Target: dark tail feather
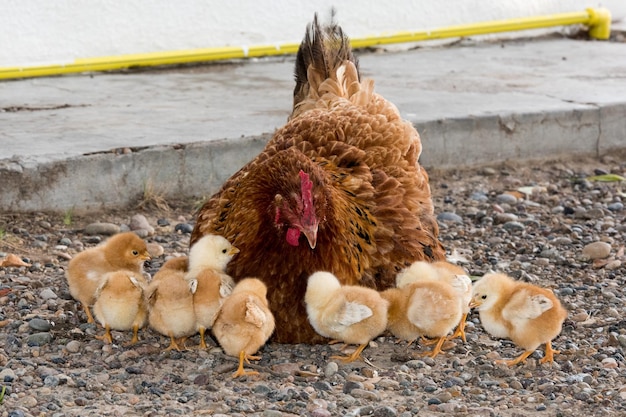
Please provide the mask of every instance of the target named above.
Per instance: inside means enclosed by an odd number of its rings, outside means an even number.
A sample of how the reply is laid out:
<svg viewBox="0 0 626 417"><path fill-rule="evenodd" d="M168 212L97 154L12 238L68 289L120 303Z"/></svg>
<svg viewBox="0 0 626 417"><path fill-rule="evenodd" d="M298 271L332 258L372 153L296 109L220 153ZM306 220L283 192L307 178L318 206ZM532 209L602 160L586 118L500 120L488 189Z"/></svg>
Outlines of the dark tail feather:
<svg viewBox="0 0 626 417"><path fill-rule="evenodd" d="M320 26L316 12L311 24L307 25L305 36L296 55L295 77L296 85L294 89L294 107L308 96L309 88L308 71L311 66L322 79L328 78L346 60L352 61L358 70L358 61L352 52L349 39L335 20L335 12L334 8L331 12L331 19L328 25Z"/></svg>

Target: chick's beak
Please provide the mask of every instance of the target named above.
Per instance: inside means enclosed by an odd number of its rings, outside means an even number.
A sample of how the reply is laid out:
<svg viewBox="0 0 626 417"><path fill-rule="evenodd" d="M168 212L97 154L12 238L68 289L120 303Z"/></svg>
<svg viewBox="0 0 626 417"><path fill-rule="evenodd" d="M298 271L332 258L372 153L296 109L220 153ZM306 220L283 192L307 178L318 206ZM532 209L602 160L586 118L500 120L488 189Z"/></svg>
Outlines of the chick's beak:
<svg viewBox="0 0 626 417"><path fill-rule="evenodd" d="M141 259L145 261L146 260L150 260L151 258L151 257L148 251L146 251L141 254Z"/></svg>
<svg viewBox="0 0 626 417"><path fill-rule="evenodd" d="M232 246L229 251L228 253L230 256L234 256L236 254L240 252L241 251L237 248L233 246Z"/></svg>
<svg viewBox="0 0 626 417"><path fill-rule="evenodd" d="M477 307L481 305L481 303L480 301L476 299L472 299L469 304L469 308L473 308Z"/></svg>

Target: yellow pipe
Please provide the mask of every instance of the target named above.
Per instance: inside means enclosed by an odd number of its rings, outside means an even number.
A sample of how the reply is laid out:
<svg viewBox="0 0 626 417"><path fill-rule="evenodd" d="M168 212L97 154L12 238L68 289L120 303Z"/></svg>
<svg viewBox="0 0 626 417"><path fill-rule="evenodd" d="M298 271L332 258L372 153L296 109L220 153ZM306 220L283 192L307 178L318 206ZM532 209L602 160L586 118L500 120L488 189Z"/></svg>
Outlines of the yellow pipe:
<svg viewBox="0 0 626 417"><path fill-rule="evenodd" d="M57 75L70 73L117 70L129 68L180 64L288 54L296 53L300 43L286 43L274 45L261 45L246 47L223 47L123 55L119 56L78 59L70 63L27 67L0 67L0 79L9 79ZM590 37L597 39L608 39L610 35L611 14L607 9L589 9L584 11L534 17L485 22L414 32L410 31L351 39L352 47L357 48L371 47L377 45L470 36L511 31L516 31L579 24L588 26Z"/></svg>

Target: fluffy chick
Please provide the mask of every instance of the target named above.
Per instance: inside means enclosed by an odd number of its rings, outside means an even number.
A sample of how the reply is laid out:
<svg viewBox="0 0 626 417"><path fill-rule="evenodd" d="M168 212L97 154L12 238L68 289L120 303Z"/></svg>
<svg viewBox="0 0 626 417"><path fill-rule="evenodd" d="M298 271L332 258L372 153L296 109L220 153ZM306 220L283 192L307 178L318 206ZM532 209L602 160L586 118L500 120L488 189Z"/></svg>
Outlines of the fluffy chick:
<svg viewBox="0 0 626 417"><path fill-rule="evenodd" d="M70 292L73 298L80 302L86 314L89 323L93 324L94 320L89 308L95 301L95 293L106 273L112 272L123 269L138 274L143 274L143 261L151 259L145 242L133 232L125 232L113 236L101 245L83 251L76 255L69 263L66 276Z"/></svg>
<svg viewBox="0 0 626 417"><path fill-rule="evenodd" d="M358 344L359 346L352 355L336 358L347 362L351 362L361 357L361 353L371 340L385 331L387 324L388 301L382 298L378 292L369 288L358 286L342 286L337 278L329 272L316 272L309 277L304 299L309 321L316 332L323 336L349 344Z"/></svg>
<svg viewBox="0 0 626 417"><path fill-rule="evenodd" d="M205 334L206 330L212 328L216 318L225 298L231 293L235 282L224 271L228 263L239 250L233 246L223 236L213 235L205 235L191 247L189 255L189 268L185 277L189 280L193 279L197 280L197 289L193 296L193 302L197 329L200 335L200 348L206 349Z"/></svg>
<svg viewBox="0 0 626 417"><path fill-rule="evenodd" d="M96 319L105 329L104 335L97 338L108 343L112 343L111 329L122 331L133 330L133 336L129 344L135 344L138 340L138 330L146 324L148 314L143 292L148 284L142 274L126 270L121 270L105 274L95 294L96 301L93 306L93 311Z"/></svg>
<svg viewBox="0 0 626 417"><path fill-rule="evenodd" d="M449 339L452 339L460 336L465 343L466 341L465 326L467 316L470 310L469 306L472 296L472 282L464 268L446 261L438 261L431 263L422 261L418 261L399 273L397 277L397 281L398 287L402 283L414 282L418 280L443 281L451 285L460 298L462 304L463 314L454 333Z"/></svg>
<svg viewBox="0 0 626 417"><path fill-rule="evenodd" d="M387 329L398 338L412 342L421 336L436 339L436 343L431 352L424 354L434 358L441 352L441 348L448 335L459 322L463 314L462 302L456 290L449 284L443 281L435 280L422 280L406 283L401 281L399 288L393 288L386 290L381 294L384 299L388 300L389 304Z"/></svg>
<svg viewBox="0 0 626 417"><path fill-rule="evenodd" d="M234 288L232 292L224 301L213 326L213 332L226 354L239 358L239 366L233 377L258 374L258 372L244 370L244 361L248 363L250 359L257 360L261 357L253 356L266 342L274 331L275 325L274 317L269 308L267 297L267 287L263 282L255 278L247 278L240 281Z"/></svg>
<svg viewBox="0 0 626 417"><path fill-rule="evenodd" d="M553 355L560 352L552 349L551 341L560 334L567 313L551 290L543 288L527 283L519 282L504 274L491 273L485 275L474 284L471 307L476 307L479 312L481 322L485 330L494 337L511 339L515 344L526 350L518 357L511 360L498 360L497 362L512 366L525 361L540 345L545 343L545 355L539 363L553 362Z"/></svg>
<svg viewBox="0 0 626 417"><path fill-rule="evenodd" d="M151 328L164 335L170 337L171 342L167 350L178 350L185 349L185 340L196 332L195 314L193 303L193 295L197 286L197 280L185 280L185 272L176 268L162 267L147 288L146 293L149 309L148 321Z"/></svg>

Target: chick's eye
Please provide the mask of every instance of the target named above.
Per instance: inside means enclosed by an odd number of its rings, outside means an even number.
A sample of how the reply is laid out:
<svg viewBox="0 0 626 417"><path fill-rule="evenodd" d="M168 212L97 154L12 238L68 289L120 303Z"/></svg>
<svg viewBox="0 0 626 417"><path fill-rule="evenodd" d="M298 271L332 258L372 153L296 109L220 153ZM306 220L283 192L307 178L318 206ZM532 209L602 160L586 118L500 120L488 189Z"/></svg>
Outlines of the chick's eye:
<svg viewBox="0 0 626 417"><path fill-rule="evenodd" d="M133 250L132 253L135 257L136 256L139 254L137 250Z"/></svg>
<svg viewBox="0 0 626 417"><path fill-rule="evenodd" d="M483 299L483 300L487 298L487 295L483 295L482 294L481 299Z"/></svg>
<svg viewBox="0 0 626 417"><path fill-rule="evenodd" d="M223 249L222 252L222 253L226 254L227 253L227 249Z"/></svg>

